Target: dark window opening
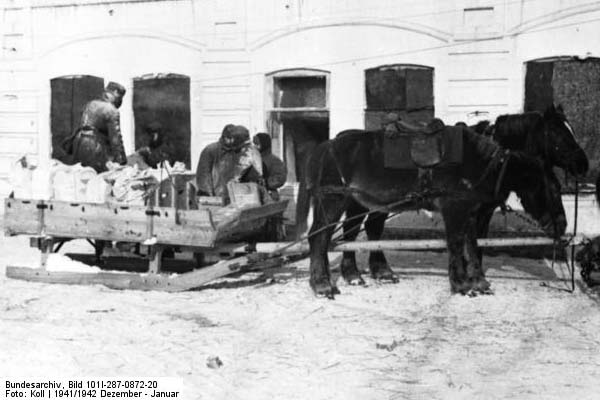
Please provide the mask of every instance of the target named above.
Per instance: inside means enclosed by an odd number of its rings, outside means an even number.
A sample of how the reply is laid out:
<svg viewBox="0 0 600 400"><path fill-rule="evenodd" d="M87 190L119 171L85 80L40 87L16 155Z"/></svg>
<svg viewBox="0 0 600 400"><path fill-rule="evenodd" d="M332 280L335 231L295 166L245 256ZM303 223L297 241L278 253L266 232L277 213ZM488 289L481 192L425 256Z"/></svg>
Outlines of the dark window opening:
<svg viewBox="0 0 600 400"><path fill-rule="evenodd" d="M273 106L276 108L297 108L301 107L322 108L326 107L326 78L323 76L305 76L301 77L283 77L274 79L274 87Z"/></svg>
<svg viewBox="0 0 600 400"><path fill-rule="evenodd" d="M62 162L69 163L69 157L62 148L62 144L65 139L72 134L79 128L82 111L84 106L90 101L94 99L100 98L104 88L104 79L94 76L80 75L55 78L51 80L51 102L50 123L52 150L52 158L56 159Z"/></svg>
<svg viewBox="0 0 600 400"><path fill-rule="evenodd" d="M387 114L393 112L398 114L403 119L413 122L426 122L432 119L434 115L433 82L433 69L428 67L412 65L396 65L392 66L384 66L367 70L365 72L366 107L365 114L365 125L367 130L379 129L384 118Z"/></svg>
<svg viewBox="0 0 600 400"><path fill-rule="evenodd" d="M169 142L173 152L172 161L184 162L188 170L191 166L190 155L191 133L190 110L190 77L174 74L142 76L133 80L133 107L135 123L135 145L136 149L147 145L146 128L153 123L160 123L165 140Z"/></svg>

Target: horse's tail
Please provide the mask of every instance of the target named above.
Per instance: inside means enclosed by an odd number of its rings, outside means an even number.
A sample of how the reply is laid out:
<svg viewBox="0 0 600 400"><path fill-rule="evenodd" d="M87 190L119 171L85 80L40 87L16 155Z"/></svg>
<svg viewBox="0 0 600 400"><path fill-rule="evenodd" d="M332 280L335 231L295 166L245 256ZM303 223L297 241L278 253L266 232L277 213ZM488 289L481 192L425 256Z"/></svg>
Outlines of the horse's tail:
<svg viewBox="0 0 600 400"><path fill-rule="evenodd" d="M600 172L599 172L596 179L595 186L595 193L596 201L599 208L600 206Z"/></svg>
<svg viewBox="0 0 600 400"><path fill-rule="evenodd" d="M299 188L296 206L296 212L295 216L296 222L295 238L298 239L307 231L308 227L308 216L310 208L311 194L307 187L306 176L302 179L301 179L299 183Z"/></svg>
<svg viewBox="0 0 600 400"><path fill-rule="evenodd" d="M308 229L308 216L310 209L311 201L313 196L314 188L321 184L321 173L323 166L323 146L318 146L315 142L315 146L310 153L310 156L306 158L304 165L299 166L304 170L300 175L298 196L296 206L296 239L299 239Z"/></svg>

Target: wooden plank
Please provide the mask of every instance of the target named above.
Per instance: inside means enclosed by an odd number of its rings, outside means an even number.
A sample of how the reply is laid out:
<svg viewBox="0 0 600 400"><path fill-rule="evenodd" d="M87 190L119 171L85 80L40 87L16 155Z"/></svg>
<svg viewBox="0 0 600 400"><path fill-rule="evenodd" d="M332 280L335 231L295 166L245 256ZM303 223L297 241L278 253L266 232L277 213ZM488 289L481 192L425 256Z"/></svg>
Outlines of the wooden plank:
<svg viewBox="0 0 600 400"><path fill-rule="evenodd" d="M287 206L288 201L285 200L263 205L258 207L254 207L243 209L233 209L237 211L229 215L225 214L226 209L221 210L215 214L215 218L222 217L217 223L217 242L236 239L236 240L245 235L259 231L264 226L267 217L278 215L283 213Z"/></svg>
<svg viewBox="0 0 600 400"><path fill-rule="evenodd" d="M147 221L146 208L141 206L121 206L114 204L72 203L57 201L48 201L48 207L45 211L45 233L52 236L67 237L77 237L94 239L139 242L146 240L150 237L147 227Z"/></svg>
<svg viewBox="0 0 600 400"><path fill-rule="evenodd" d="M446 241L441 239L434 239L430 240L395 240L361 241L340 243L331 247L329 251L374 251L378 250L391 251L416 250L442 250L446 249ZM524 238L496 238L478 239L478 245L481 247L508 247L531 246L550 246L554 244L554 240L547 237L526 237ZM302 253L310 250L308 243L305 241L297 243L290 242L272 243L256 243L256 251L259 253L273 253L281 251L284 254ZM569 244L579 244L583 242L584 237L575 237Z"/></svg>
<svg viewBox="0 0 600 400"><path fill-rule="evenodd" d="M141 290L145 291L154 290L172 292L184 291L199 287L211 281L239 271L250 263L248 257L244 256L233 259L221 261L214 265L190 272L173 276L153 273L146 274L113 272L87 273L60 271L50 271L25 267L11 266L6 266L6 276L10 278L36 282L47 283L77 285L103 285L112 289L123 290Z"/></svg>
<svg viewBox="0 0 600 400"><path fill-rule="evenodd" d="M14 199L7 198L5 201L4 225L5 235L9 236L21 234L40 235L42 232L43 210L37 207L44 203L41 201Z"/></svg>
<svg viewBox="0 0 600 400"><path fill-rule="evenodd" d="M211 210L203 208L198 210L176 210L173 208L154 208L158 213L154 215L152 235L156 238L157 243L188 246L203 247L214 247L216 236L216 231L212 219Z"/></svg>
<svg viewBox="0 0 600 400"><path fill-rule="evenodd" d="M10 278L35 282L74 285L103 285L112 289L125 290L149 290L178 291L182 290L175 287L170 287L169 276L146 274L109 272L91 273L84 273L60 271L47 271L43 269L36 269L24 267L10 266L6 266L6 276Z"/></svg>

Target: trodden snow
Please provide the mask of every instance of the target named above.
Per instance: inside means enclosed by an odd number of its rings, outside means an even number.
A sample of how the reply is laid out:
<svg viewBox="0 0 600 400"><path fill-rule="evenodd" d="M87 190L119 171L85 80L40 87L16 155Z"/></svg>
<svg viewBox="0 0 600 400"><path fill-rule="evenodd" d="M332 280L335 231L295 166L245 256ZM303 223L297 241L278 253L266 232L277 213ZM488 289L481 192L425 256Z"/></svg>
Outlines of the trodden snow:
<svg viewBox="0 0 600 400"><path fill-rule="evenodd" d="M316 298L308 287L308 260L300 260L274 272L266 283L255 273L222 280L205 289L180 293L117 291L100 286L69 286L26 282L5 278L5 265L35 265L40 253L28 247L27 237L0 238L0 285L0 377L181 376L189 399L504 399L594 399L600 390L600 311L597 295L579 283L574 294L568 292L566 265L537 260L501 256L484 258L495 295L472 298L449 294L446 253L388 253L388 259L401 280L396 284L382 284L367 278L367 287L349 286L338 280L341 293L334 301ZM86 249L83 242L65 245L65 251ZM220 368L206 363L216 357L223 362ZM340 254L329 254L333 266L338 264ZM366 268L366 254L358 257L361 268ZM60 255L50 263L60 264ZM76 271L86 267L72 264Z"/></svg>

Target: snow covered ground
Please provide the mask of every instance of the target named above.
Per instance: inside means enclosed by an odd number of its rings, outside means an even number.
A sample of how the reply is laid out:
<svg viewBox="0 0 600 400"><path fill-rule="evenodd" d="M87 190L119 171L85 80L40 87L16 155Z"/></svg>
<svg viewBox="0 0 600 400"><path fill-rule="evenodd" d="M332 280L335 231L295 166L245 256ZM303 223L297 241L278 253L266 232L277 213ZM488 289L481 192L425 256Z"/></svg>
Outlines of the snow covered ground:
<svg viewBox="0 0 600 400"><path fill-rule="evenodd" d="M4 274L5 265L35 265L38 251L29 248L27 237L0 238L0 244L0 375L4 377L181 376L187 389L186 399L506 399L594 399L600 390L600 309L597 295L580 287L572 294L565 291L566 266L558 264L552 269L548 261L503 257L487 257L488 274L496 295L472 298L450 295L445 253L389 253L388 258L401 277L399 284L381 284L367 279L368 287L351 287L339 282L341 293L334 301L314 298L308 286L308 261L298 261L278 271L268 283L256 279L256 274L228 280L207 289L175 294L153 292L115 291L99 286L82 287L31 283L7 279ZM217 356L224 364L219 368L208 368L207 359ZM66 251L89 249L79 242L65 246ZM339 255L331 254L332 265L339 263ZM361 266L366 267L365 255L360 256Z"/></svg>

